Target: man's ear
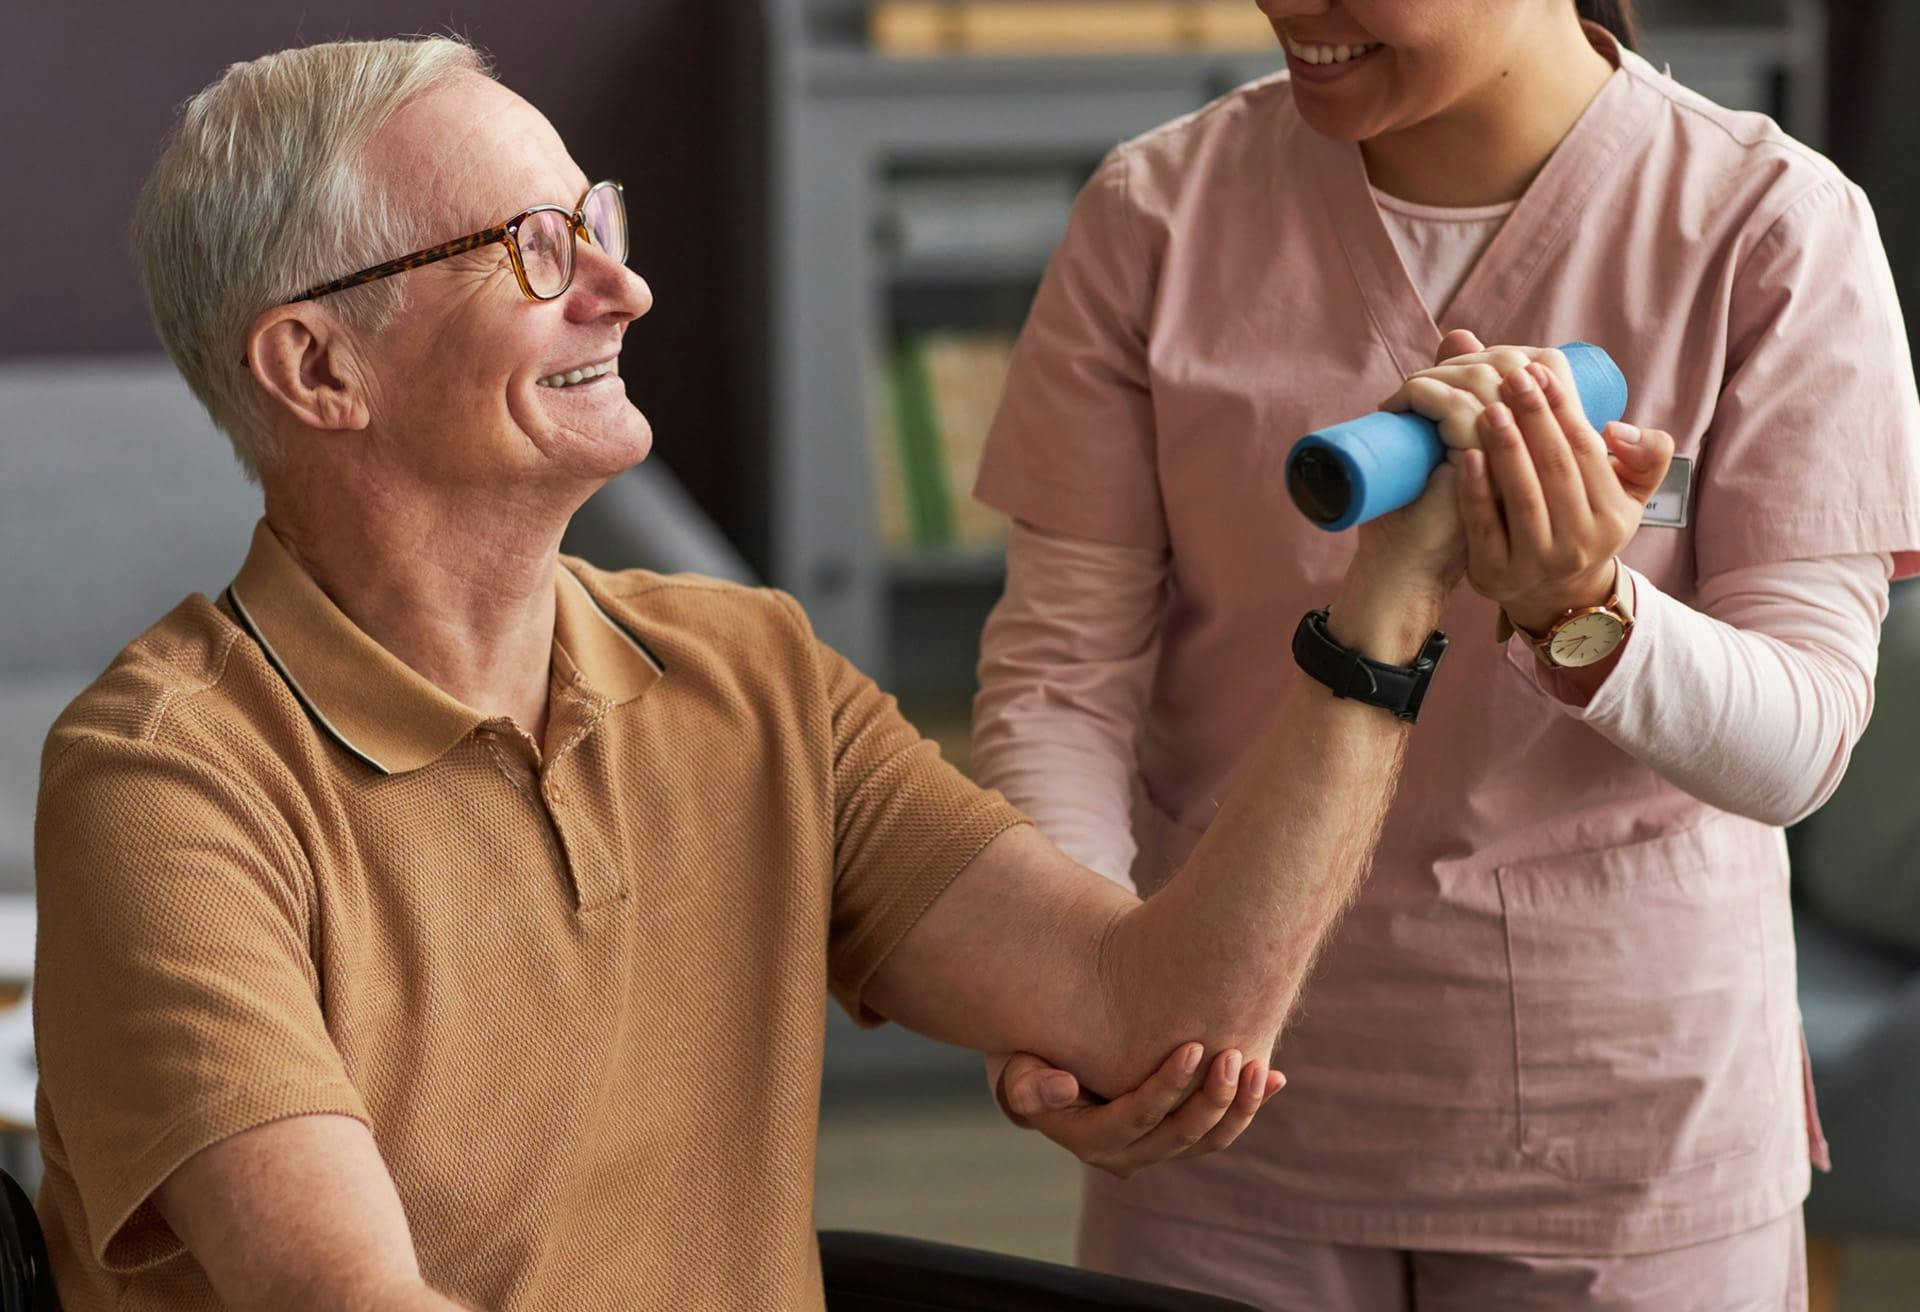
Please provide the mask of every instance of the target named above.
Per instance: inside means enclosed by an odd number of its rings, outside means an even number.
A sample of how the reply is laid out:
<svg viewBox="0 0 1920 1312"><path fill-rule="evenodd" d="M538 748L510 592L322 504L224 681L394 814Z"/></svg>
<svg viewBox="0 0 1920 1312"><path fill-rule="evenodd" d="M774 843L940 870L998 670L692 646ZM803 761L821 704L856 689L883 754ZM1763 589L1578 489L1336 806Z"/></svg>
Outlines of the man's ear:
<svg viewBox="0 0 1920 1312"><path fill-rule="evenodd" d="M273 405L283 408L306 427L322 430L363 430L370 424L370 409L354 341L339 320L307 302L273 308L260 316L249 329L245 351L250 371Z"/></svg>

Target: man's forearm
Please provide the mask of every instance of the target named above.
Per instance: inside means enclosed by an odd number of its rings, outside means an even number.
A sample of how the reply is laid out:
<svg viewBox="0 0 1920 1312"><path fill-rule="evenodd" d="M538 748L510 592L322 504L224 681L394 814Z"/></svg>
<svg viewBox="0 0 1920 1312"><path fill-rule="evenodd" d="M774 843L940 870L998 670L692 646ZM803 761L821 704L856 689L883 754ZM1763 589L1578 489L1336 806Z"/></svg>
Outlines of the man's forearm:
<svg viewBox="0 0 1920 1312"><path fill-rule="evenodd" d="M1077 1070L1092 1088L1110 1096L1136 1086L1175 1043L1202 1035L1211 1050L1230 1045L1263 1057L1270 1051L1321 945L1364 877L1402 765L1411 727L1380 708L1334 697L1326 687L1302 674L1294 682L1264 742L1253 752L1233 792L1180 873L1152 899L1118 914L1104 945L1101 972L1112 1041ZM1393 573L1357 567L1333 606L1329 627L1335 639L1376 660L1408 665L1439 618L1442 590Z"/></svg>

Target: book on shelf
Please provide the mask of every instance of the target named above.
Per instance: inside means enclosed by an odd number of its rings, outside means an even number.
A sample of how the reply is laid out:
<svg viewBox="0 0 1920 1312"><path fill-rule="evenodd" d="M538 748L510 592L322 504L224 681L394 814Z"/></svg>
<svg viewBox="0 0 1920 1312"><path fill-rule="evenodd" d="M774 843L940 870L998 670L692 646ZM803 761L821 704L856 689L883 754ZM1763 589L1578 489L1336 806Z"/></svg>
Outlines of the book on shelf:
<svg viewBox="0 0 1920 1312"><path fill-rule="evenodd" d="M1186 51L1261 51L1273 49L1278 42L1265 16L1248 0L874 0L869 11L869 39L874 50L893 56L1164 53Z"/></svg>
<svg viewBox="0 0 1920 1312"><path fill-rule="evenodd" d="M939 331L908 335L895 346L882 372L882 395L874 405L873 466L878 532L883 545L897 553L987 548L1005 539L1004 517L972 498L972 489L1011 358L1014 338L1004 333Z"/></svg>

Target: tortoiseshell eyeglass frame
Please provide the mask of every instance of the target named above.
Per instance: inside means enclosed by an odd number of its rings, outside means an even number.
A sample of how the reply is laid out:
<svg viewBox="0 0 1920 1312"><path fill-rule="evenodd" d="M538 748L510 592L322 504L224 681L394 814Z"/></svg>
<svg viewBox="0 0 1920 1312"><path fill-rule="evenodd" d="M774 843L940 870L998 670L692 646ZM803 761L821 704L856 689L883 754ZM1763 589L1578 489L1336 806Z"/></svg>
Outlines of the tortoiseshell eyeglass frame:
<svg viewBox="0 0 1920 1312"><path fill-rule="evenodd" d="M591 185L572 211L550 204L532 206L503 223L463 237L402 256L303 291L283 304L293 304L373 282L499 242L507 246L512 269L524 295L533 301L555 300L569 290L577 261L573 247L569 249L566 279L558 290L545 296L534 291L529 282L518 240L518 232L527 219L538 213L551 212L566 216L575 245L582 236L593 241L585 219L588 203L601 191L610 187L619 201L624 219L624 188L618 180L607 179ZM619 257L624 264L626 252L622 251Z"/></svg>

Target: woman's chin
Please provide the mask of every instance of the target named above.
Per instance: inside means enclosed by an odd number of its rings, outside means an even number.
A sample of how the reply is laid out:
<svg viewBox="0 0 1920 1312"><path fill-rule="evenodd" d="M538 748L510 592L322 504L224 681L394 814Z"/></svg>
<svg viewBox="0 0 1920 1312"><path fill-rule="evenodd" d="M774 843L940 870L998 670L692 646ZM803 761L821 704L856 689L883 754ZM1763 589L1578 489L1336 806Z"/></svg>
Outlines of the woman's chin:
<svg viewBox="0 0 1920 1312"><path fill-rule="evenodd" d="M1296 94L1296 105L1302 119L1313 132L1331 140L1359 143L1379 134L1382 129L1375 114L1361 107L1326 103L1310 94Z"/></svg>

